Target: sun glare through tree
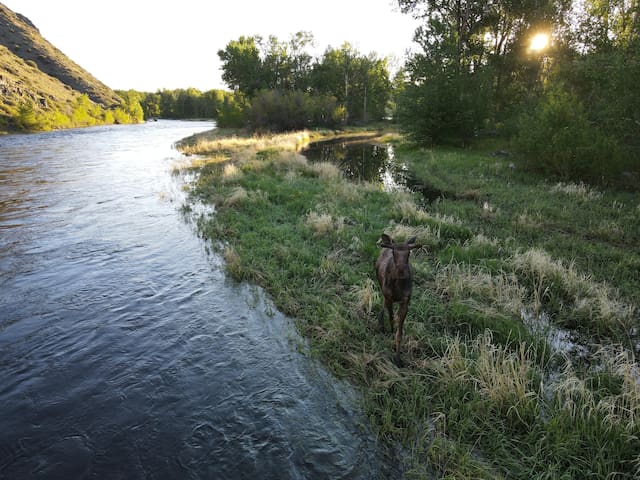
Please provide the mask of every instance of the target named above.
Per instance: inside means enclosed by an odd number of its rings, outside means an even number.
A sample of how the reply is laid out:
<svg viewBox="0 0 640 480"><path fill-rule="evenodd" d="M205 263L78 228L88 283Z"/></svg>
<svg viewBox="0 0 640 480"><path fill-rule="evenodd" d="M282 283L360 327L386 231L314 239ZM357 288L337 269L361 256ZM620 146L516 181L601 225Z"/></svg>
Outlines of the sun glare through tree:
<svg viewBox="0 0 640 480"><path fill-rule="evenodd" d="M532 37L530 45L530 49L533 51L542 51L548 46L549 42L549 35L546 33L538 33Z"/></svg>

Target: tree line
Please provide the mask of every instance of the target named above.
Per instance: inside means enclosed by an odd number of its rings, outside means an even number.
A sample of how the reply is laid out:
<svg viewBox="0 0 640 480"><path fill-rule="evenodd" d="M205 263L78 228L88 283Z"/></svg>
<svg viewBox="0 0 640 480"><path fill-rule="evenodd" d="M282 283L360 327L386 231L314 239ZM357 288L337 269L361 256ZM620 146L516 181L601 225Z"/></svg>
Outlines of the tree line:
<svg viewBox="0 0 640 480"><path fill-rule="evenodd" d="M228 98L223 106L219 120L224 125L245 125L254 130L282 131L313 126L333 127L347 123L365 123L382 119L390 115L389 104L392 94L392 85L390 80L387 59L378 57L375 53L364 55L347 42L338 48L328 47L320 57L316 58L308 52L314 43L312 33L298 32L287 41L281 41L277 37L243 36L228 43L225 48L218 51L218 55L222 62L222 78L233 91L233 96Z"/></svg>
<svg viewBox="0 0 640 480"><path fill-rule="evenodd" d="M465 147L487 136L498 137L509 143L530 168L560 177L600 182L625 176L633 184L640 169L640 0L491 0L485 3L468 0L397 0L400 9L422 21L414 36L418 51L407 58L402 69L391 79L388 60L373 53L365 56L347 43L338 48L329 47L317 58L308 53L314 37L308 32L298 32L285 42L276 37L242 36L217 52L222 62L222 77L232 92L217 104L220 126L247 126L255 130L281 131L314 126L330 127L394 118L412 141L425 146L448 144Z"/></svg>
<svg viewBox="0 0 640 480"><path fill-rule="evenodd" d="M165 89L154 92L139 92L135 91L119 92L119 94L128 93L136 96L144 113L145 119L163 118L174 119L217 118L226 97L230 96L231 92L215 89L203 92L195 88L169 90Z"/></svg>
<svg viewBox="0 0 640 480"><path fill-rule="evenodd" d="M109 108L91 101L87 94L79 94L74 101L62 106L60 105L49 108L37 108L32 101L25 100L18 104L14 114L5 119L0 119L0 127L4 123L10 128L18 130L33 131L47 131L55 129L85 127L100 125L125 124L142 122L144 118L143 111L138 101L137 95L130 92L120 92L121 104Z"/></svg>
<svg viewBox="0 0 640 480"><path fill-rule="evenodd" d="M561 177L600 181L626 176L631 181L639 182L640 156L640 9L638 0L493 0L486 2L463 0L397 0L402 11L422 20L422 25L415 33L415 40L421 50L408 59L397 85L397 119L411 138L424 145L447 143L466 146L484 134L498 134L510 140L530 167Z"/></svg>

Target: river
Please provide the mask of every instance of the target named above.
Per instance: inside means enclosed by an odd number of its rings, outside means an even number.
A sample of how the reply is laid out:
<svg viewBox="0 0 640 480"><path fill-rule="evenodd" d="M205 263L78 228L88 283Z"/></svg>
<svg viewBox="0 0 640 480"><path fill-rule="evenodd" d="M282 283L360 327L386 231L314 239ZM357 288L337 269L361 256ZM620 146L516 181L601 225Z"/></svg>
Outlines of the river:
<svg viewBox="0 0 640 480"><path fill-rule="evenodd" d="M226 277L219 261L181 212L184 196L181 180L170 172L181 156L171 145L182 137L214 127L211 122L158 121L139 125L102 127L37 134L0 136L0 479L141 478L276 479L363 479L387 477L389 471L358 407L358 396L298 349L300 343L289 320L276 311L258 288L235 284Z"/></svg>

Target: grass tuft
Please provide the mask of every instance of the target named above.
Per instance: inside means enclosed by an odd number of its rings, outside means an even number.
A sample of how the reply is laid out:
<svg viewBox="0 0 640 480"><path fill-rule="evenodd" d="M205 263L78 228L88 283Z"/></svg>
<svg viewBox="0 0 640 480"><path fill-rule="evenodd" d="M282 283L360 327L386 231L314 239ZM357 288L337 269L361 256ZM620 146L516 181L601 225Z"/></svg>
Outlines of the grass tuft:
<svg viewBox="0 0 640 480"><path fill-rule="evenodd" d="M249 196L246 190L242 187L237 187L232 190L229 196L226 197L224 201L224 205L230 207L235 206L247 200Z"/></svg>
<svg viewBox="0 0 640 480"><path fill-rule="evenodd" d="M586 201L597 200L602 199L602 193L594 188L587 185L582 182L576 183L566 183L560 182L551 187L550 191L553 193L560 193L569 196L573 196Z"/></svg>
<svg viewBox="0 0 640 480"><path fill-rule="evenodd" d="M329 214L323 213L319 213L312 211L307 214L305 222L308 228L312 230L315 235L324 235L341 230L344 224L344 219L340 218L335 219Z"/></svg>

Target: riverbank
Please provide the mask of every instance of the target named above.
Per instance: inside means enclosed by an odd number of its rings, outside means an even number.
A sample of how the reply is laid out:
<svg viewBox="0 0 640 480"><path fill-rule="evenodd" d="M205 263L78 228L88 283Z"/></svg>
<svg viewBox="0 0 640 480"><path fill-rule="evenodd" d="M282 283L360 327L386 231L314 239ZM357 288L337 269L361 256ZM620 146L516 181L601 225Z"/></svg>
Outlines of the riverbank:
<svg viewBox="0 0 640 480"><path fill-rule="evenodd" d="M439 200L425 204L416 193L386 193L375 183L349 183L331 163L309 163L297 150L314 136L306 132L267 138L233 136L233 132L216 132L182 141L180 148L188 153L204 154L192 166L199 174L192 194L216 205L216 214L199 219L200 232L215 243L226 260L226 268L234 278L260 284L269 292L278 308L294 318L313 351L338 375L362 388L366 410L378 434L390 444L400 443L412 454L407 477L448 476L452 478L607 478L632 478L640 467L640 370L635 359L638 332L640 199L633 193L600 191L584 185L550 183L520 171L508 158L458 151L420 150L404 143L398 134L372 133L372 141L394 142L396 158L412 166L418 176L442 194ZM405 326L402 354L404 369L393 365L393 335L375 329L381 301L372 266L379 251L376 242L383 231L399 241L415 235L424 247L411 255L415 273L414 294Z"/></svg>

